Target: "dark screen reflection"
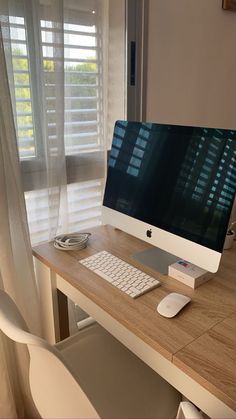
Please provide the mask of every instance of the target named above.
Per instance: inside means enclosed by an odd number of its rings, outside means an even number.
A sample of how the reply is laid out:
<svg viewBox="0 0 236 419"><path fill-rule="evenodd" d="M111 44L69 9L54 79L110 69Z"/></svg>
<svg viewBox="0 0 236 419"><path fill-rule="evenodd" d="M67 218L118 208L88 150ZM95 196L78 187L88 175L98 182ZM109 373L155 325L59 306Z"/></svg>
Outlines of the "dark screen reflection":
<svg viewBox="0 0 236 419"><path fill-rule="evenodd" d="M117 121L114 130L113 141L110 155L107 181L104 199L104 205L152 225L218 251L222 250L225 236L236 188L236 132L229 130L133 122Z"/></svg>

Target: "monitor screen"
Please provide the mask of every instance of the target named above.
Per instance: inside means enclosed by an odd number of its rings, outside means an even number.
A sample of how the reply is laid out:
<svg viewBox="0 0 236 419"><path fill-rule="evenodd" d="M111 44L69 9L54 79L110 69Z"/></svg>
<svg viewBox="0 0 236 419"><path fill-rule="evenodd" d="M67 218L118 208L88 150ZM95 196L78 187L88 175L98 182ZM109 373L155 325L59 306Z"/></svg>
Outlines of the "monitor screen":
<svg viewBox="0 0 236 419"><path fill-rule="evenodd" d="M103 205L118 212L140 221L218 252L222 252L227 228L236 190L236 131L232 130L171 125L152 123L117 121L115 125Z"/></svg>

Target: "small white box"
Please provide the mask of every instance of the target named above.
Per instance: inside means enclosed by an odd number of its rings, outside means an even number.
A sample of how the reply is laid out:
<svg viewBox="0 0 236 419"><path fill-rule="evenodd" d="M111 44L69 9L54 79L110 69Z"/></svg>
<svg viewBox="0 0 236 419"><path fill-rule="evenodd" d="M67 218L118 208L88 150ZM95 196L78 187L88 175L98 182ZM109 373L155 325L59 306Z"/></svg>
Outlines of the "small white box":
<svg viewBox="0 0 236 419"><path fill-rule="evenodd" d="M169 265L168 270L168 274L169 276L178 280L188 286L189 286L194 289L196 288L207 281L214 275L205 270L199 267L184 260L180 260L175 263L171 265Z"/></svg>

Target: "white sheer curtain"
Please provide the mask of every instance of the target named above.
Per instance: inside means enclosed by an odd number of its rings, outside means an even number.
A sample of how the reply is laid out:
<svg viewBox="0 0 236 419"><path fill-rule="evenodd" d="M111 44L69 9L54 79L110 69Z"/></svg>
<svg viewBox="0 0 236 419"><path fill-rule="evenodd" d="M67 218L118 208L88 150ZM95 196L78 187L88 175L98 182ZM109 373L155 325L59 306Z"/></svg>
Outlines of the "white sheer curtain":
<svg viewBox="0 0 236 419"><path fill-rule="evenodd" d="M105 170L106 70L107 0L17 0L1 0L1 11L5 51L7 59L8 74L15 117L22 174L31 239L32 244L50 239L57 233L82 230L101 223L101 203Z"/></svg>
<svg viewBox="0 0 236 419"><path fill-rule="evenodd" d="M0 282L0 286L15 300L32 332L40 334L39 308L37 291L34 273L23 192L20 180L20 171L14 123L7 77L1 32L0 33L0 159ZM4 418L23 417L30 408L30 400L28 383L27 379L28 355L20 346L16 348L1 334L0 339L0 370L1 380L0 403L0 416Z"/></svg>
<svg viewBox="0 0 236 419"><path fill-rule="evenodd" d="M40 335L40 314L37 291L34 275L30 244L50 239L59 232L82 230L101 223L101 203L105 170L106 77L107 0L0 0L0 27L1 31L0 84L0 286L12 296L21 310L31 331ZM7 339L0 335L0 371L1 377L0 418L33 417L27 380L22 378L28 365L28 354L17 346L16 351ZM20 368L16 369L17 361Z"/></svg>
<svg viewBox="0 0 236 419"><path fill-rule="evenodd" d="M36 190L41 192L28 194L26 203L31 205L27 208L29 222L40 223L40 205L44 196L44 220L46 224L40 229L45 232L44 239L52 238L56 234L58 227L60 205L66 185L66 169L64 139L64 89L63 2L54 0L45 2L29 0L2 0L1 5L1 14L3 38L7 63L8 77L11 88L11 95L15 120L24 189L28 191ZM41 26L43 19L50 24L50 34L53 41L53 47L48 47L50 54L50 61L46 62L42 45ZM50 120L50 111L54 112L53 124ZM53 99L50 100L50 94L53 86ZM42 239L40 234L38 240Z"/></svg>

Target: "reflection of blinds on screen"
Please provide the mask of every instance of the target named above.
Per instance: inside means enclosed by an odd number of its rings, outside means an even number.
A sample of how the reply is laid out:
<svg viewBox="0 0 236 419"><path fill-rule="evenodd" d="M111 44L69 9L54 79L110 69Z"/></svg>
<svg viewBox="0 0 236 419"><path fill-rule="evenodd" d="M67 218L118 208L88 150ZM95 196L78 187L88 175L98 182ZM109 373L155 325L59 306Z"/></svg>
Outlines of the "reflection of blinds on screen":
<svg viewBox="0 0 236 419"><path fill-rule="evenodd" d="M229 213L230 213L235 193L236 185L236 153L234 145L236 140L234 131L231 132L230 138L225 137L225 132L220 130L214 130L214 135L212 135L212 130L202 129L201 135L193 133L181 165L181 168L171 199L170 211L167 211L165 219L171 219L171 224L177 234L182 229L186 231L192 231L192 239L197 241L199 237L204 237L205 244L215 236L213 247L219 241L223 242Z"/></svg>
<svg viewBox="0 0 236 419"><path fill-rule="evenodd" d="M236 184L236 169L234 165L236 160L236 151L232 154L230 148L233 138L225 139L225 143L221 141L222 136L220 130L218 130L219 137L213 136L209 145L209 138L205 129L206 135L201 137L200 140L192 139L184 161L176 187L178 194L182 192L183 197L198 200L203 200L206 206L211 206L222 211L227 210L231 207L231 202L233 198ZM198 150L196 151L196 146Z"/></svg>
<svg viewBox="0 0 236 419"><path fill-rule="evenodd" d="M104 201L105 205L139 220L202 245L218 251L222 250L236 189L236 131L160 124L117 121L114 132Z"/></svg>

